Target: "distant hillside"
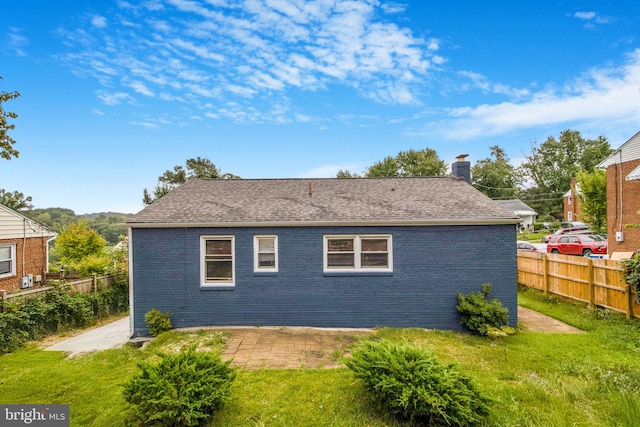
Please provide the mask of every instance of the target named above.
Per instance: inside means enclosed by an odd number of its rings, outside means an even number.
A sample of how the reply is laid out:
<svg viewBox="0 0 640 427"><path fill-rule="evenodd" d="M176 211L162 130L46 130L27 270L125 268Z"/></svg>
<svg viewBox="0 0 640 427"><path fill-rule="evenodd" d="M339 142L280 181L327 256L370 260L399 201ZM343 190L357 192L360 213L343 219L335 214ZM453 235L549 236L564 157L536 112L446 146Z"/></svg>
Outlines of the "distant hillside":
<svg viewBox="0 0 640 427"><path fill-rule="evenodd" d="M98 213L93 213L80 215L88 219L94 219L97 217L107 217L105 218L114 217L123 217L123 216L128 218L129 216L133 215L132 213L128 213L108 212L102 212Z"/></svg>

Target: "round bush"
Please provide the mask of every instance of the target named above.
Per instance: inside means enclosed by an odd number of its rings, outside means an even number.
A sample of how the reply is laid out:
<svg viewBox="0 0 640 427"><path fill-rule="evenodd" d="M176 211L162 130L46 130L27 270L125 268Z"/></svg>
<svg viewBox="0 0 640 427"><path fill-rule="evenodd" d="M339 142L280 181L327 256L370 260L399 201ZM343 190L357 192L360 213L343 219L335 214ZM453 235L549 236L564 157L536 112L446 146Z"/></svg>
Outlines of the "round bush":
<svg viewBox="0 0 640 427"><path fill-rule="evenodd" d="M352 349L352 358L346 360L346 364L364 385L375 405L384 413L403 421L407 421L414 425L439 426L468 426L478 424L488 413L487 399L482 396L470 379L459 373L455 366L440 364L432 353L418 346L407 343L395 343L382 340L361 342Z"/></svg>
<svg viewBox="0 0 640 427"><path fill-rule="evenodd" d="M172 329L172 325L169 312L164 313L157 309L154 308L145 314L145 323L149 332L152 336L156 336L163 332L167 331Z"/></svg>
<svg viewBox="0 0 640 427"><path fill-rule="evenodd" d="M143 362L139 364L141 372L134 376L124 387L124 398L131 406L131 416L141 425L178 426L193 426L200 425L211 417L215 411L222 407L228 395L230 386L236 375L235 370L229 367L230 362L223 362L219 356L206 352L197 352L194 345L185 350L172 354L163 354L158 364Z"/></svg>

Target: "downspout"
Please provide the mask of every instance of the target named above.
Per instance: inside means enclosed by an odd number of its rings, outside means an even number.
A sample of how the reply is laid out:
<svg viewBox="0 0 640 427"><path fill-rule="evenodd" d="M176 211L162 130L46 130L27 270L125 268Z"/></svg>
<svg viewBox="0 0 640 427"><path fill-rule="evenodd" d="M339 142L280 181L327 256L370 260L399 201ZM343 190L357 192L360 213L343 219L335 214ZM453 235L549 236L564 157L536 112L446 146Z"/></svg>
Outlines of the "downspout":
<svg viewBox="0 0 640 427"><path fill-rule="evenodd" d="M620 161L619 166L619 176L620 180L619 187L620 211L619 218L619 230L617 231L622 231L622 227L623 217L622 219L623 211L623 187L622 189L623 183L622 160L622 150L619 150L619 157Z"/></svg>
<svg viewBox="0 0 640 427"><path fill-rule="evenodd" d="M56 236L49 238L46 242L46 262L45 273L50 271L48 269L49 263L49 246L50 242L51 242L57 238L57 234Z"/></svg>
<svg viewBox="0 0 640 427"><path fill-rule="evenodd" d="M26 220L27 219L23 218L23 235L22 256L22 269L20 277L25 276L25 263L26 243L26 238L27 240L26 233Z"/></svg>
<svg viewBox="0 0 640 427"><path fill-rule="evenodd" d="M130 330L129 337L134 337L134 298L133 285L134 287L133 278L133 245L132 247L133 240L133 236L132 229L130 226L127 233L128 239L128 263L129 297L129 328Z"/></svg>

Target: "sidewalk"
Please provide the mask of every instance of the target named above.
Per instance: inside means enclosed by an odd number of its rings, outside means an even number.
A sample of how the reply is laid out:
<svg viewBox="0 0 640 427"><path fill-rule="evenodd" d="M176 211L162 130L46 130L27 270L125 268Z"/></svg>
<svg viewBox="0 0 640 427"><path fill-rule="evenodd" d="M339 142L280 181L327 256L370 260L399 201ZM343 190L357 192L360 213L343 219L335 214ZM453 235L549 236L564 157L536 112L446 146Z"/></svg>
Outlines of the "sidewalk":
<svg viewBox="0 0 640 427"><path fill-rule="evenodd" d="M337 361L331 357L333 351L345 351L358 335L367 334L366 330L335 330L323 328L267 327L240 328L227 327L209 327L207 328L225 331L230 335L222 355L226 359L234 358L235 364L246 368L273 367L337 367ZM46 350L67 352L72 357L82 353L120 347L129 341L129 317L125 317L109 324L86 332L46 348ZM584 333L582 331L550 317L524 307L518 306L518 322L526 331L548 333Z"/></svg>
<svg viewBox="0 0 640 427"><path fill-rule="evenodd" d="M62 351L67 352L70 358L84 352L97 351L120 347L129 341L129 317L127 316L114 322L83 333L79 335L60 342L45 349L52 351Z"/></svg>

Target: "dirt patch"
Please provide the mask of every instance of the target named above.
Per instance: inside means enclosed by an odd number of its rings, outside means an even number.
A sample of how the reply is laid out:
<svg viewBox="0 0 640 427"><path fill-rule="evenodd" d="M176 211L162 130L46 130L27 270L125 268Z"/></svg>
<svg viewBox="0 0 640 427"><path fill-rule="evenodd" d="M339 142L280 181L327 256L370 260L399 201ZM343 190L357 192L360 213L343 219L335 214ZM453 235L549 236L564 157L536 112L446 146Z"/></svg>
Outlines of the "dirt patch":
<svg viewBox="0 0 640 427"><path fill-rule="evenodd" d="M312 368L335 368L339 366L339 359L347 354L348 348L359 338L371 334L373 330L363 329L343 329L295 328L262 327L258 328L215 328L225 332L227 339L222 355L223 360L233 359L232 365L246 369L260 369L264 368L283 369Z"/></svg>

